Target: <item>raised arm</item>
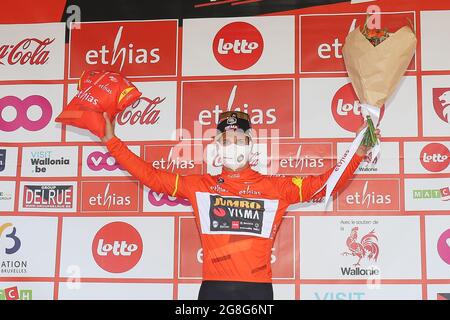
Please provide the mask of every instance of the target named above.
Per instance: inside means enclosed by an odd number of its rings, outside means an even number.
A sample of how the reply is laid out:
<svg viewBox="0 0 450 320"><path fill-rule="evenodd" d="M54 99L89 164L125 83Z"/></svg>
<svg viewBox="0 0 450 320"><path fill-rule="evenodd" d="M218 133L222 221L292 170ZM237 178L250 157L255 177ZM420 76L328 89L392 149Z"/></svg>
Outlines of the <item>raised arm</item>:
<svg viewBox="0 0 450 320"><path fill-rule="evenodd" d="M188 198L187 190L188 189L184 180L186 177L173 173L155 168L150 164L135 154L118 138L114 134L114 123L111 123L107 114L103 114L106 122L105 129L106 134L102 139L110 153L120 164L124 168L133 176L139 180L145 185L154 191L165 193L169 195L184 198Z"/></svg>

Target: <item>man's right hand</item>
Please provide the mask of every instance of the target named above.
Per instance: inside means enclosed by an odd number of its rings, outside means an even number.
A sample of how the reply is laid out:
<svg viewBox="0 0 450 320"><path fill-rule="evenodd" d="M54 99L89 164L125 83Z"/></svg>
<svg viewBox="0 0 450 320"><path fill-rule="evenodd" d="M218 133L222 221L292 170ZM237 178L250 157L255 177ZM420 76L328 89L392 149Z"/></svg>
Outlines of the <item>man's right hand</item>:
<svg viewBox="0 0 450 320"><path fill-rule="evenodd" d="M111 122L109 118L109 116L107 112L103 112L103 116L105 120L105 136L100 140L104 143L108 142L108 141L116 135L114 135L115 121Z"/></svg>

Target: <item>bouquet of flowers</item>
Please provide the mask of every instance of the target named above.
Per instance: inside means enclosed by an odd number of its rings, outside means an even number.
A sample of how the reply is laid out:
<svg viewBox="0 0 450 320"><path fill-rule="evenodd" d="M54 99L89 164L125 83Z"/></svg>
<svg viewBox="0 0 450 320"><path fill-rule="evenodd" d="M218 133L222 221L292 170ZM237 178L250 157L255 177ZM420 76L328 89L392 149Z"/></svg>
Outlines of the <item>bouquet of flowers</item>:
<svg viewBox="0 0 450 320"><path fill-rule="evenodd" d="M410 27L405 26L393 33L385 29L369 29L367 25L368 18L361 31L358 27L347 35L343 49L343 56L347 71L355 91L360 101L362 115L366 118L368 126L361 144L373 148L378 142L375 133L375 127L377 126L381 107L391 95L397 86L406 70L414 54L417 40L413 31Z"/></svg>

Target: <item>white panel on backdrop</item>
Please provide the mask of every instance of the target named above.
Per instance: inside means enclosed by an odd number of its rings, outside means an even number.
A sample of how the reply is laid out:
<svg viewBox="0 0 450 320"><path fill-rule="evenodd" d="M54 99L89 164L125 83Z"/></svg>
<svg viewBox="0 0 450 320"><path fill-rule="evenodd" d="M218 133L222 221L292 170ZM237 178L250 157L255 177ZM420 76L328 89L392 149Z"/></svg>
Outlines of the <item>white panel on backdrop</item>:
<svg viewBox="0 0 450 320"><path fill-rule="evenodd" d="M427 299L430 300L438 300L440 295L445 295L447 301L450 297L450 284L431 284L427 285Z"/></svg>
<svg viewBox="0 0 450 320"><path fill-rule="evenodd" d="M304 279L374 279L421 279L421 273L420 232L419 217L357 216L341 216L337 217L300 217L300 277Z"/></svg>
<svg viewBox="0 0 450 320"><path fill-rule="evenodd" d="M161 283L102 283L80 282L60 282L58 299L61 300L169 300L173 299L173 284Z"/></svg>
<svg viewBox="0 0 450 320"><path fill-rule="evenodd" d="M121 139L125 141L142 141L171 140L175 140L176 123L177 83L174 81L165 81L163 82L133 82L142 95L139 101L117 115L116 119L115 134ZM101 140L89 131L72 126L66 126L67 137L67 141L93 141L98 142ZM68 102L74 97L77 92L76 85L69 85L68 96Z"/></svg>
<svg viewBox="0 0 450 320"><path fill-rule="evenodd" d="M450 70L450 61L448 57L448 52L450 52L450 43L448 40L448 22L450 19L450 10L441 10L437 11L420 11L421 33L420 35L421 39L421 44L422 70Z"/></svg>
<svg viewBox="0 0 450 320"><path fill-rule="evenodd" d="M427 142L404 142L404 167L405 173L433 174L440 173L450 173L450 166L449 168L450 160L450 142L446 141L431 141Z"/></svg>
<svg viewBox="0 0 450 320"><path fill-rule="evenodd" d="M83 146L82 163L82 176L130 176L129 172L121 167L120 164L116 162L115 158L111 156L111 155L105 146ZM132 152L138 156L140 156L140 146L132 145L126 145Z"/></svg>
<svg viewBox="0 0 450 320"><path fill-rule="evenodd" d="M423 124L423 135L433 137L437 136L440 137L446 137L450 136L450 75L443 75L439 76L422 76L422 102Z"/></svg>
<svg viewBox="0 0 450 320"><path fill-rule="evenodd" d="M450 211L450 187L448 178L429 178L427 179L405 179L404 184L405 196L404 194L405 208L406 211L432 211L439 210Z"/></svg>
<svg viewBox="0 0 450 320"><path fill-rule="evenodd" d="M0 47L2 47L2 53L0 59L0 80L50 80L63 79L64 75L65 41L65 23L43 23L41 24L12 24L0 25Z"/></svg>
<svg viewBox="0 0 450 320"><path fill-rule="evenodd" d="M357 99L348 78L310 78L300 79L300 138L342 138L353 137L358 126L354 119L362 120L359 108L356 103ZM418 132L417 119L417 90L416 76L405 76L391 98L385 103L385 111L380 124L382 136L387 137L416 137ZM344 128L354 128L356 129L351 131ZM401 125L398 124L401 118Z"/></svg>
<svg viewBox="0 0 450 320"><path fill-rule="evenodd" d="M70 277L71 266L79 266L82 278L172 278L174 267L174 217L155 217L137 218L133 217L121 218L90 218L66 218L63 223L61 266L60 274L64 277ZM111 245L120 243L121 249L117 252L111 252ZM115 228L116 222L120 222L119 228Z"/></svg>
<svg viewBox="0 0 450 320"><path fill-rule="evenodd" d="M426 249L427 277L429 279L449 279L450 275L450 216L425 216L425 223ZM450 294L450 290L446 292Z"/></svg>
<svg viewBox="0 0 450 320"><path fill-rule="evenodd" d="M355 172L355 175L360 174L399 174L399 142L381 142L381 150L376 160L372 159L370 151L365 158L364 158ZM340 159L348 148L350 147L350 143L338 143L337 146L338 159Z"/></svg>
<svg viewBox="0 0 450 320"><path fill-rule="evenodd" d="M22 156L21 177L72 177L77 176L78 162L78 146L68 146L58 147L54 146L48 147L41 146L43 147L24 147L22 150Z"/></svg>
<svg viewBox="0 0 450 320"><path fill-rule="evenodd" d="M189 284L187 283L180 283L178 286L178 300L198 300L198 295L200 288L200 283ZM273 284L274 300L295 300L295 284Z"/></svg>
<svg viewBox="0 0 450 320"><path fill-rule="evenodd" d="M217 18L205 19L183 19L183 76L206 75L257 74L285 74L294 72L294 60L295 45L294 34L295 30L294 23L294 16L274 16L268 17Z"/></svg>
<svg viewBox="0 0 450 320"><path fill-rule="evenodd" d="M323 198L320 202L313 201L307 202L302 202L290 205L287 210L287 211L300 212L328 212L333 210L333 198L330 198L325 207L324 200Z"/></svg>
<svg viewBox="0 0 450 320"><path fill-rule="evenodd" d="M28 212L75 212L77 209L77 182L71 181L21 181L19 195L19 211Z"/></svg>
<svg viewBox="0 0 450 320"><path fill-rule="evenodd" d="M0 177L15 177L16 175L18 165L17 161L18 157L18 148L16 147L10 147L0 146Z"/></svg>
<svg viewBox="0 0 450 320"><path fill-rule="evenodd" d="M57 236L57 218L49 217L22 217L0 216L0 277L53 277L55 273L56 244Z"/></svg>
<svg viewBox="0 0 450 320"><path fill-rule="evenodd" d="M376 281L368 281L366 285L354 284L312 284L300 285L300 299L303 300L422 300L422 286L419 284L382 284Z"/></svg>
<svg viewBox="0 0 450 320"><path fill-rule="evenodd" d="M26 84L22 85L0 85L0 133L2 138L2 142L53 142L61 140L61 125L53 121L61 111L63 103L63 84L35 84L31 85Z"/></svg>
<svg viewBox="0 0 450 320"><path fill-rule="evenodd" d="M0 282L0 300L52 300L54 291L54 283L46 282Z"/></svg>
<svg viewBox="0 0 450 320"><path fill-rule="evenodd" d="M0 212L5 211L13 211L14 209L15 197L16 191L15 189L16 185L16 181L1 181L0 184Z"/></svg>

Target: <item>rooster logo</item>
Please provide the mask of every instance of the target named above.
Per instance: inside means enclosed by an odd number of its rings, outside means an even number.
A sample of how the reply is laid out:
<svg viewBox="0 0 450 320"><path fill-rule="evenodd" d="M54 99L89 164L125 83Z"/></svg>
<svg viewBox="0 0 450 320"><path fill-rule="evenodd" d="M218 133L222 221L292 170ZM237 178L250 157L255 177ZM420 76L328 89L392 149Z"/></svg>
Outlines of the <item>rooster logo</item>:
<svg viewBox="0 0 450 320"><path fill-rule="evenodd" d="M359 266L362 259L366 257L369 261L372 260L377 261L379 253L378 239L375 233L375 230L373 230L361 238L360 242L357 241L358 235L358 227L354 227L351 231L350 236L346 239L346 244L349 250L348 252L344 252L341 254L345 256L350 255L358 257L358 260L354 266Z"/></svg>
<svg viewBox="0 0 450 320"><path fill-rule="evenodd" d="M450 88L433 88L433 105L436 113L440 119L449 124L450 124Z"/></svg>

